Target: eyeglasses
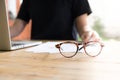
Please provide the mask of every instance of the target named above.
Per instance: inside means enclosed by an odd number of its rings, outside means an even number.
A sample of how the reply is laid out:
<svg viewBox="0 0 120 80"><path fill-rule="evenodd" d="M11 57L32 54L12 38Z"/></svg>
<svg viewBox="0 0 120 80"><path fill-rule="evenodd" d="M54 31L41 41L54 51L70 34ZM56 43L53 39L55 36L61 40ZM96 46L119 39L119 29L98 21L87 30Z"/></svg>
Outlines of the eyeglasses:
<svg viewBox="0 0 120 80"><path fill-rule="evenodd" d="M66 41L55 45L56 48L58 48L61 55L67 58L71 58L75 56L78 52L79 51L82 49L84 49L84 51L88 56L93 57L98 56L101 52L103 47L104 47L103 43L96 41L92 41L85 43L81 41L82 42L70 41Z"/></svg>

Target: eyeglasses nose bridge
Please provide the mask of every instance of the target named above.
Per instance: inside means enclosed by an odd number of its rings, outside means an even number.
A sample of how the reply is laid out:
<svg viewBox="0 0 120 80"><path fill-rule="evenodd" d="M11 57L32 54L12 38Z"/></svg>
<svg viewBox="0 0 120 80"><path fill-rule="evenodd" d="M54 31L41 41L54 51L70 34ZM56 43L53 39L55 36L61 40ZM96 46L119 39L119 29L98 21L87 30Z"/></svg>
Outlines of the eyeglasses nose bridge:
<svg viewBox="0 0 120 80"><path fill-rule="evenodd" d="M57 48L60 48L60 44L58 44L54 46Z"/></svg>
<svg viewBox="0 0 120 80"><path fill-rule="evenodd" d="M78 49L79 51L83 48L85 47L83 46Z"/></svg>

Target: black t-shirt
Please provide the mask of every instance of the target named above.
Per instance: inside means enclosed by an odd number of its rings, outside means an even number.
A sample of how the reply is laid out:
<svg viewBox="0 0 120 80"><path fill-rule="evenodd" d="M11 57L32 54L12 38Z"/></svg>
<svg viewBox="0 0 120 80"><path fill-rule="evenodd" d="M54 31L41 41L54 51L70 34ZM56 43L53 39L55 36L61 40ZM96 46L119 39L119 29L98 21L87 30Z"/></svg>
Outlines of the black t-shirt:
<svg viewBox="0 0 120 80"><path fill-rule="evenodd" d="M31 39L41 39L46 40L44 39L51 40L73 40L74 38L72 34L74 20L76 17L81 15L85 13L90 14L91 12L90 6L89 5L88 0L23 0L23 2L22 4L18 15L17 18L21 19L27 22L29 22L30 18L32 20Z"/></svg>

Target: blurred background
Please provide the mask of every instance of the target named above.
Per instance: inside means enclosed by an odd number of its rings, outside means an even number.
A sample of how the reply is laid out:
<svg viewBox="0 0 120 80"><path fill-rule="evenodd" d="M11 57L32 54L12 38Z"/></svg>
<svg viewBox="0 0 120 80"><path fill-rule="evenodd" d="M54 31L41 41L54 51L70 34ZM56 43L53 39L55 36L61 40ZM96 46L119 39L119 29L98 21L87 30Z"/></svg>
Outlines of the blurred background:
<svg viewBox="0 0 120 80"><path fill-rule="evenodd" d="M120 1L118 0L89 0L90 5L92 10L92 14L89 16L88 21L89 25L98 32L103 39L104 40L111 40L109 39L116 40L120 40L120 21L119 23L120 17L120 4L119 6ZM12 25L17 14L19 10L19 7L22 1L23 0L6 0L7 2L9 13L10 22L10 26ZM30 39L30 28L31 30L30 24L28 24L24 31L17 37L14 39L20 39L18 40L25 39Z"/></svg>
<svg viewBox="0 0 120 80"><path fill-rule="evenodd" d="M93 11L93 14L90 16L91 18L89 21L92 27L97 30L99 34L100 34L102 38L107 39L113 39L120 40L120 21L119 23L120 18L119 13L120 15L120 4L119 6L120 1L118 0L89 0L91 7Z"/></svg>

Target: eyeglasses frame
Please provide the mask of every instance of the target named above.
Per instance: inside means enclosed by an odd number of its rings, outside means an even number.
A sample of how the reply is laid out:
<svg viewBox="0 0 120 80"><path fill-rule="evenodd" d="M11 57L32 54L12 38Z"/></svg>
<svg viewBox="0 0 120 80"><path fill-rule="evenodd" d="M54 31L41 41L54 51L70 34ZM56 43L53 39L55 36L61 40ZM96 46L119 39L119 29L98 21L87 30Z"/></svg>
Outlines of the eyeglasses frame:
<svg viewBox="0 0 120 80"><path fill-rule="evenodd" d="M76 42L78 41L66 41L62 42L58 44L55 45L55 47L59 49L60 54L66 58L71 58L75 56L78 52L79 51L83 48L85 53L89 56L91 57L95 57L99 55L101 52L104 46L105 45L101 42L97 41L90 41L86 43L82 41ZM65 56L64 53L63 55L60 49L60 47L63 43L64 45L66 43L72 43L76 45L77 49L74 55L69 56ZM86 47L88 43L92 43L90 42L95 42L99 43L101 47L100 52L96 55L93 56L87 53L86 51ZM83 45L83 46L79 48L79 45Z"/></svg>

